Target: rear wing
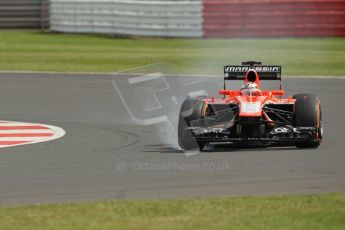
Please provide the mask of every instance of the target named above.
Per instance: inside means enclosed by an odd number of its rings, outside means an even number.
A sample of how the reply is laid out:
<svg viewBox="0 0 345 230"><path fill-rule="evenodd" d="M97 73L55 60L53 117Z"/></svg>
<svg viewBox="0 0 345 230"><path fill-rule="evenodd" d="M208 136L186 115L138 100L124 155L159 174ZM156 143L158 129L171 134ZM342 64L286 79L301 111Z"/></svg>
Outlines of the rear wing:
<svg viewBox="0 0 345 230"><path fill-rule="evenodd" d="M272 66L268 66L256 65L257 66L249 65L243 65L239 66L225 66L224 69L224 80L244 80L246 75L246 72L251 69L253 69L258 73L260 80L281 80L281 66L275 66L277 65Z"/></svg>

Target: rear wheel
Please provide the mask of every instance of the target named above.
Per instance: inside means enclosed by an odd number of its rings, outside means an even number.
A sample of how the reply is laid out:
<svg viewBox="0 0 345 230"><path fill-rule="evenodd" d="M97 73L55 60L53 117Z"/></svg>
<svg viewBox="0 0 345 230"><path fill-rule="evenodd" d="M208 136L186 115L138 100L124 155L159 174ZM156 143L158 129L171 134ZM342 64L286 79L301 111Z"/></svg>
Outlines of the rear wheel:
<svg viewBox="0 0 345 230"><path fill-rule="evenodd" d="M191 130L187 128L191 126L191 122L194 120L203 119L207 105L202 99L206 97L201 97L195 98L187 97L181 106L179 117L178 128L178 141L179 145L182 149L187 150L197 149L202 150L206 142L196 141L193 134Z"/></svg>
<svg viewBox="0 0 345 230"><path fill-rule="evenodd" d="M297 127L313 127L317 128L317 130L311 139L307 141L297 143L296 146L300 148L315 148L319 146L321 142L323 133L322 123L321 106L319 98L315 95L311 94L297 94L292 97L296 100L294 108L294 125Z"/></svg>

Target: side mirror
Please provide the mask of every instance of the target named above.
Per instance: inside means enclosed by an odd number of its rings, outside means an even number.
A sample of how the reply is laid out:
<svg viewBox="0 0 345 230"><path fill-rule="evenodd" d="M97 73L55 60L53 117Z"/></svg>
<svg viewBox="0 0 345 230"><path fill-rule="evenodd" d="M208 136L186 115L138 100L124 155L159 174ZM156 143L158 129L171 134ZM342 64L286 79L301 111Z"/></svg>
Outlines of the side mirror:
<svg viewBox="0 0 345 230"><path fill-rule="evenodd" d="M272 90L272 95L275 96L283 96L285 93L285 91L283 90Z"/></svg>
<svg viewBox="0 0 345 230"><path fill-rule="evenodd" d="M221 95L231 95L231 91L229 90L219 90L218 94L219 93Z"/></svg>

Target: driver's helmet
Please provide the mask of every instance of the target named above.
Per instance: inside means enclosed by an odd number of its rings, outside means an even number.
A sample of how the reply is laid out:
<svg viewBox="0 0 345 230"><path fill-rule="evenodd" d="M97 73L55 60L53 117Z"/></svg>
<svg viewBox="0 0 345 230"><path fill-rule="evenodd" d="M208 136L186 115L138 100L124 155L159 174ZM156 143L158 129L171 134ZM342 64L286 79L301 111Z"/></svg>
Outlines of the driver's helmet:
<svg viewBox="0 0 345 230"><path fill-rule="evenodd" d="M260 90L259 92L258 85L256 83L252 82L248 82L246 83L241 87L240 91L242 96L259 96L260 94Z"/></svg>

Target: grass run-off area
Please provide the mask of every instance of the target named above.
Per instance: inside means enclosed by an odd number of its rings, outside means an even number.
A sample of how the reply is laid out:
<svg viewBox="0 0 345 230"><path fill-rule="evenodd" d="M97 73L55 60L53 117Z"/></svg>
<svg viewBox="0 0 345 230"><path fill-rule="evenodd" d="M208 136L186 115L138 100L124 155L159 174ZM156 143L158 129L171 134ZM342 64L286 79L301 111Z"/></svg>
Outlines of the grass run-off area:
<svg viewBox="0 0 345 230"><path fill-rule="evenodd" d="M345 192L336 194L279 196L261 197L216 198L200 199L172 200L113 201L107 201L92 203L24 206L20 207L0 207L0 229L9 230L20 229L33 230L62 229L66 230L109 229L155 229L159 230L166 229L189 229L193 230L212 229L311 229L345 229Z"/></svg>
<svg viewBox="0 0 345 230"><path fill-rule="evenodd" d="M345 38L298 38L240 39L173 39L151 38L120 38L98 35L63 34L44 33L30 30L0 30L0 71L46 71L69 72L116 72L136 67L162 62L171 64L177 73L202 74L222 74L223 66L229 64L238 64L242 61L253 60L261 61L265 64L275 64L282 65L283 75L302 75L345 76Z"/></svg>

